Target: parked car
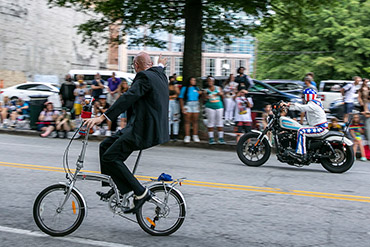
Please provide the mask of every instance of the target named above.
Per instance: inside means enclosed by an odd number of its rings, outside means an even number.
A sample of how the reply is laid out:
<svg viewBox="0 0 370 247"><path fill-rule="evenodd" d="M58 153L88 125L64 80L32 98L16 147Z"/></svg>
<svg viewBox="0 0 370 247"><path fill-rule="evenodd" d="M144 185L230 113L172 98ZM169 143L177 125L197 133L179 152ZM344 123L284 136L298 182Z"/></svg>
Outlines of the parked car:
<svg viewBox="0 0 370 247"><path fill-rule="evenodd" d="M332 102L329 109L330 111L330 115L337 118L341 120L343 119L345 109L344 104L343 98L338 98ZM361 108L356 96L354 104L354 109L352 110L360 112L361 110Z"/></svg>
<svg viewBox="0 0 370 247"><path fill-rule="evenodd" d="M262 112L264 107L266 103L272 104L282 100L286 102L294 102L301 103L302 101L301 97L296 95L284 92L279 90L275 88L270 85L258 80L252 80L254 81L254 85L253 86L249 88L249 95L252 97L254 104L252 111L257 111Z"/></svg>
<svg viewBox="0 0 370 247"><path fill-rule="evenodd" d="M8 96L11 100L15 100L19 98L25 101L29 101L31 96L35 95L40 96L48 96L48 101L51 101L54 105L54 107L58 108L62 107L58 93L59 93L59 86L58 84L43 82L27 82L13 86L0 90L0 100L2 101L4 96Z"/></svg>
<svg viewBox="0 0 370 247"><path fill-rule="evenodd" d="M324 107L327 112L331 107L331 103L339 98L343 98L340 92L341 88L347 83L353 83L352 81L340 80L326 80L320 82L319 91L318 96L320 97ZM358 85L358 90L360 87L360 85Z"/></svg>
<svg viewBox="0 0 370 247"><path fill-rule="evenodd" d="M276 80L269 79L261 81L269 85L282 92L288 93L300 96L304 88L304 83L303 81L293 80Z"/></svg>

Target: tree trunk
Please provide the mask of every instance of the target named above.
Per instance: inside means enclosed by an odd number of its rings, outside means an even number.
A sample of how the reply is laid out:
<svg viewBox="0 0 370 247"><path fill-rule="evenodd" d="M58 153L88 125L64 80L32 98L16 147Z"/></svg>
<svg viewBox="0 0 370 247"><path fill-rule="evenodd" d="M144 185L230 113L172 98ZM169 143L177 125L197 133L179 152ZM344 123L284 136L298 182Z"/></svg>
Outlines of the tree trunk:
<svg viewBox="0 0 370 247"><path fill-rule="evenodd" d="M203 17L202 8L202 0L186 0L185 11L185 39L184 43L183 64L183 82L187 82L190 77L195 77L197 78L201 76L202 54L202 39L203 35L202 22Z"/></svg>

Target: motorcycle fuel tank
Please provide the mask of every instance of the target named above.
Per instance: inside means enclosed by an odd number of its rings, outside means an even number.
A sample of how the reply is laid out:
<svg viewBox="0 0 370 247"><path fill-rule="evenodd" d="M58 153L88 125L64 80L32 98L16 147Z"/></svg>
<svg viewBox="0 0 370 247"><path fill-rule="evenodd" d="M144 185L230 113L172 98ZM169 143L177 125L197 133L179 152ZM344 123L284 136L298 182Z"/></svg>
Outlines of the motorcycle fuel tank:
<svg viewBox="0 0 370 247"><path fill-rule="evenodd" d="M303 126L301 125L296 121L290 118L286 117L280 117L280 126L285 129L294 130L298 130Z"/></svg>

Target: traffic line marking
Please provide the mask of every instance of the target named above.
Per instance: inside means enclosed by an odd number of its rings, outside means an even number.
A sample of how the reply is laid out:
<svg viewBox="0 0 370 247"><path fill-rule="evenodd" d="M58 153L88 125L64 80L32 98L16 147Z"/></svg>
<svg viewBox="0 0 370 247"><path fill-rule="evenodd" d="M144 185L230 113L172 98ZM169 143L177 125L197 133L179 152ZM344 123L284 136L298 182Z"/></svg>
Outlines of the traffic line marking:
<svg viewBox="0 0 370 247"><path fill-rule="evenodd" d="M95 240L77 237L52 237L48 235L41 232L32 231L28 230L21 229L8 227L4 226L0 226L0 232L2 232L18 234L35 237L44 237L57 240L83 244L106 247L132 247L132 245L128 245L110 242L102 241Z"/></svg>
<svg viewBox="0 0 370 247"><path fill-rule="evenodd" d="M181 184L186 185L201 187L215 188L237 190L258 192L275 194L300 196L321 198L341 200L349 201L364 202L370 203L370 197L366 196L362 196L341 194L319 192L296 190L283 190L279 188L262 187L242 185L220 183L200 181L188 180L184 180ZM15 163L5 162L0 162L0 166L18 168L27 169L48 171L59 172L64 172L64 168L58 167L47 166ZM157 177L136 175L139 180L146 181L150 181L151 179L155 179ZM83 172L100 174L100 172L96 171L82 170ZM75 169L69 169L74 173Z"/></svg>

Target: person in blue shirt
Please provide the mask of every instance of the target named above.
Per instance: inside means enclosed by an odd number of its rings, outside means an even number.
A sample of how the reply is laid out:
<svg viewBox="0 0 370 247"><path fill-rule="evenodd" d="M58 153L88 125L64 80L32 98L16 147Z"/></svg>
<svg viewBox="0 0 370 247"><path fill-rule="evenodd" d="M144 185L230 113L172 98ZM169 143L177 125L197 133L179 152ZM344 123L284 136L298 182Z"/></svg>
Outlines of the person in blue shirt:
<svg viewBox="0 0 370 247"><path fill-rule="evenodd" d="M196 85L196 77L191 77L187 83L181 89L179 97L180 104L181 110L183 114L185 123L185 134L184 143L190 143L190 132L191 124L193 127L193 142L200 142L198 134L198 121L200 109L199 104L199 96L203 93Z"/></svg>
<svg viewBox="0 0 370 247"><path fill-rule="evenodd" d="M16 127L15 126L18 120L23 120L27 117L29 116L29 104L21 99L18 99L16 103L16 110L12 112L10 116L12 123L12 127Z"/></svg>
<svg viewBox="0 0 370 247"><path fill-rule="evenodd" d="M304 76L308 77L307 76L311 77L311 85L315 87L316 89L317 87L317 85L315 81L314 80L314 73L313 72L309 72Z"/></svg>

